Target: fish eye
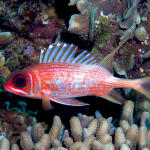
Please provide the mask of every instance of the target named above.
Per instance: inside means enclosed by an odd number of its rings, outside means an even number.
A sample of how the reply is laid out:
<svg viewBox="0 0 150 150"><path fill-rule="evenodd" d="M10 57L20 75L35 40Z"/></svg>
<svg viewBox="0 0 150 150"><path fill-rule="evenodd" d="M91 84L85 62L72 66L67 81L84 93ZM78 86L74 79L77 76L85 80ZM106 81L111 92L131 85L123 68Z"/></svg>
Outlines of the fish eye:
<svg viewBox="0 0 150 150"><path fill-rule="evenodd" d="M25 76L21 74L17 74L17 76L16 74L12 80L13 85L17 88L24 88L27 84L27 80Z"/></svg>

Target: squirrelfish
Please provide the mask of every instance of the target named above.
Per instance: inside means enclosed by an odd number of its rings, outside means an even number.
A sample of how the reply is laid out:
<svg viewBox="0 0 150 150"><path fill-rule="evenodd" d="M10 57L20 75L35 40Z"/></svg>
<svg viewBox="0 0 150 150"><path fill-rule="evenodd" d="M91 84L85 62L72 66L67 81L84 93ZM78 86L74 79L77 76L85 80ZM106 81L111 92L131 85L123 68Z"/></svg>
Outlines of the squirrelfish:
<svg viewBox="0 0 150 150"><path fill-rule="evenodd" d="M120 46L113 50L109 55L105 57L103 61L99 64L97 60L86 50L78 54L77 53L78 48L72 44L70 45L65 43L51 44L46 51L42 50L41 51L39 64L30 66L23 69L14 73L7 83L4 86L5 90L12 92L12 93L27 97L43 100L43 105L47 110L50 106L50 100L66 105L79 106L87 105L87 104L76 99L76 97L86 96L91 95L99 96L111 101L118 103L124 103L124 99L113 88L132 88L142 93L150 98L150 77L140 79L130 80L114 77L112 73L108 69L111 63L111 60L113 56L118 50Z"/></svg>

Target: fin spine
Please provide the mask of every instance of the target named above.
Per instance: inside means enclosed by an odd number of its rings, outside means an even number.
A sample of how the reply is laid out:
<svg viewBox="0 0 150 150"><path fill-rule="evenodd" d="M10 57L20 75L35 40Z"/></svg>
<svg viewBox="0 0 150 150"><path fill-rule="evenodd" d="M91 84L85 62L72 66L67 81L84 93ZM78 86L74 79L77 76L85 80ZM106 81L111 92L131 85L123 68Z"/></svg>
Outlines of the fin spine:
<svg viewBox="0 0 150 150"><path fill-rule="evenodd" d="M61 52L63 49L64 44L63 42L60 46L60 47L57 52L55 56L54 57L53 62L57 62L60 61L56 58L61 54Z"/></svg>
<svg viewBox="0 0 150 150"><path fill-rule="evenodd" d="M65 62L66 58L68 57L69 54L68 54L72 48L73 46L73 44L67 46L66 49L63 55L62 55L62 57L60 58L60 62ZM68 46L69 46L69 47ZM67 48L68 47L68 48Z"/></svg>
<svg viewBox="0 0 150 150"><path fill-rule="evenodd" d="M48 59L48 62L54 62L54 59L57 54L60 48L61 48L61 44L60 43L57 44L56 46L55 45ZM59 45L58 44L59 44ZM57 45L58 45L58 46Z"/></svg>
<svg viewBox="0 0 150 150"><path fill-rule="evenodd" d="M86 50L85 50L76 55L76 54L78 51L78 47L72 44L60 43L56 44L50 44L47 50L41 50L40 56L40 60L39 63L57 62L66 62L70 63L85 64L94 64L98 61Z"/></svg>
<svg viewBox="0 0 150 150"><path fill-rule="evenodd" d="M76 46L69 55L66 60L66 62L72 62L72 60L73 60L78 48ZM71 59L71 57L72 57L72 58Z"/></svg>

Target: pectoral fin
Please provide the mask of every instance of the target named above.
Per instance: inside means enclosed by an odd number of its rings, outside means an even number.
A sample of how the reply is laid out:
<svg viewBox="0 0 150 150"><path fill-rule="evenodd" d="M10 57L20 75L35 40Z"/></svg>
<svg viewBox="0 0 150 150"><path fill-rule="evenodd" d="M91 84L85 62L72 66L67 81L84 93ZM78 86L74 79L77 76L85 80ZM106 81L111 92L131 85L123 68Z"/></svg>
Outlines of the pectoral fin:
<svg viewBox="0 0 150 150"><path fill-rule="evenodd" d="M110 90L112 91L108 94L104 96L101 96L101 97L106 99L112 102L119 104L124 104L126 100L115 90Z"/></svg>
<svg viewBox="0 0 150 150"><path fill-rule="evenodd" d="M48 110L52 108L49 98L45 95L43 94L41 98L42 98L42 105L44 109L44 110Z"/></svg>
<svg viewBox="0 0 150 150"><path fill-rule="evenodd" d="M40 92L41 93L42 105L45 111L46 110L50 110L52 107L52 105L51 105L49 97L47 93L50 91L48 87L46 86L44 87L43 88Z"/></svg>

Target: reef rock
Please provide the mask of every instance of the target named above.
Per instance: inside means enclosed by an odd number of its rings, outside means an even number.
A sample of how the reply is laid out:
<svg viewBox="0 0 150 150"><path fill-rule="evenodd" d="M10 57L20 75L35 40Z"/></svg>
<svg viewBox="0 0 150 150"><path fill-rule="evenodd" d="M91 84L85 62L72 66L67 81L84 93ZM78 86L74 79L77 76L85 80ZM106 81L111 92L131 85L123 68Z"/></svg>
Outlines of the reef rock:
<svg viewBox="0 0 150 150"><path fill-rule="evenodd" d="M11 42L12 38L13 40L11 32L0 32L0 44L6 44L10 42Z"/></svg>
<svg viewBox="0 0 150 150"><path fill-rule="evenodd" d="M80 12L80 14L73 14L70 19L69 23L69 27L68 30L73 33L80 34L86 34L89 32L89 28L92 23L94 23L93 21L99 16L100 12L102 12L106 15L111 14L122 14L125 9L126 5L126 1L122 2L115 0L80 0L70 0L70 3L67 5L71 6L76 5L77 8Z"/></svg>
<svg viewBox="0 0 150 150"><path fill-rule="evenodd" d="M146 29L142 26L138 28L137 28L135 32L135 36L139 41L143 41L147 39L148 39L148 35Z"/></svg>
<svg viewBox="0 0 150 150"><path fill-rule="evenodd" d="M84 14L78 15L79 14L75 14L71 16L71 18L69 22L69 26L68 30L71 32L79 34L85 34L89 32L89 24L90 20L88 15ZM86 25L85 23L86 21Z"/></svg>

